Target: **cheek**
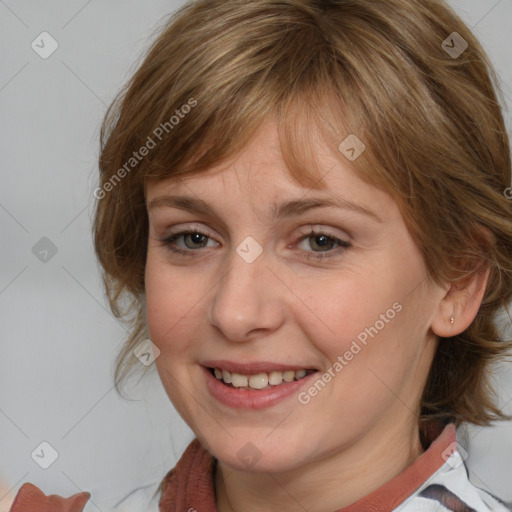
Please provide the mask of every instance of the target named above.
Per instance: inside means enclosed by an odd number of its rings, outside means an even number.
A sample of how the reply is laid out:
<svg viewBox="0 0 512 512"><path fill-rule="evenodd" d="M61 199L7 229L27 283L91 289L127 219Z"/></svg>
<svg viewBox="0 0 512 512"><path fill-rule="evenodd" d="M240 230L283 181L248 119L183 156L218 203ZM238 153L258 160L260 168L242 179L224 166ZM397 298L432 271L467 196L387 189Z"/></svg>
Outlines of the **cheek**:
<svg viewBox="0 0 512 512"><path fill-rule="evenodd" d="M197 275L186 272L179 268L174 268L148 253L145 276L146 308L146 316L149 334L152 341L161 351L164 358L169 353L177 354L183 351L187 343L186 337L182 335L190 326L197 322L197 318L201 315L202 299L205 295L205 291Z"/></svg>
<svg viewBox="0 0 512 512"><path fill-rule="evenodd" d="M378 278L376 274L365 269L361 269L356 272L346 272L332 279L317 283L315 288L310 287L307 299L303 302L308 306L306 314L297 314L296 318L301 319L303 329L311 340L320 339L329 351L339 354L349 349L352 340L358 337L363 341L368 330L376 324L379 331L383 331L387 328L389 323L395 320L399 306L395 304L400 296L400 291L392 284L396 281L390 271Z"/></svg>
<svg viewBox="0 0 512 512"><path fill-rule="evenodd" d="M420 330L415 327L421 321L417 314L417 303L422 301L417 292L411 293L421 280L422 274L421 260L409 258L409 266L402 265L397 258L395 266L391 258L383 258L365 269L353 269L334 280L325 281L314 288L310 287L307 296L308 311L294 314L307 337L325 357L327 366L332 365L342 357L343 373L355 372L353 382L360 382L363 372L366 378L376 380L368 371L369 367L379 369L390 375L406 371L408 363L415 356ZM385 260L387 265L381 263Z"/></svg>

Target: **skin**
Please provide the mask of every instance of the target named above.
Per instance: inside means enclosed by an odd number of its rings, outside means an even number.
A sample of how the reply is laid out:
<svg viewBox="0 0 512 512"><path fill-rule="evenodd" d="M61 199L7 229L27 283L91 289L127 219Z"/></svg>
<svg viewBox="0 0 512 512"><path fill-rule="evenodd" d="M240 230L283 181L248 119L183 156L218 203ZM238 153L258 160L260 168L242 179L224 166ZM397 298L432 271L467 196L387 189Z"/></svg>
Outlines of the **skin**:
<svg viewBox="0 0 512 512"><path fill-rule="evenodd" d="M477 313L487 276L451 286L437 286L427 278L424 262L392 197L359 179L343 156L330 154L318 137L316 147L328 188L315 192L294 182L281 157L275 126L269 122L237 158L202 175L146 185L149 222L148 250L145 277L148 327L151 339L161 352L155 361L162 383L172 403L206 448L219 460L215 483L218 511L282 511L310 510L330 512L355 502L397 475L423 452L417 426L420 398L440 335L448 337L464 330ZM199 363L208 359L227 359L235 361L271 361L327 371L364 329L371 326L398 301L403 308L306 406L298 402L296 394L265 410L232 409L216 401L208 391ZM381 220L346 208L317 208L289 218L272 219L273 203L315 197L344 198L373 211ZM216 215L199 214L168 206L149 207L152 201L160 196L180 194L202 199L215 209ZM252 236L264 250L250 265L236 253L236 247L248 236ZM206 236L198 239L181 236L174 243L189 253L177 255L161 241L170 235L197 229ZM250 441L262 456L252 468L246 467L236 453ZM349 248L338 247L330 238L327 250L319 245L318 235L310 235L312 225L315 231L351 243ZM328 260L314 260L314 255L325 251L333 255ZM457 316L454 326L448 320L453 313Z"/></svg>

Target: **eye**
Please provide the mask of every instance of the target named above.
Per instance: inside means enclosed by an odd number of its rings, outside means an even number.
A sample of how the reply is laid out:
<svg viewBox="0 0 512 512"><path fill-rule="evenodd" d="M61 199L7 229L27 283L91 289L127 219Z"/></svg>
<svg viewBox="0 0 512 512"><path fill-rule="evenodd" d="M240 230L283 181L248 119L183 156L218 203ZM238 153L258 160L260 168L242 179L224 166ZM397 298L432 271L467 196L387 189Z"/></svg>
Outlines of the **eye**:
<svg viewBox="0 0 512 512"><path fill-rule="evenodd" d="M336 240L332 237L328 236L324 234L314 234L316 235L310 236L306 239L312 248L316 251L321 251L323 252L332 249L332 247L336 245Z"/></svg>
<svg viewBox="0 0 512 512"><path fill-rule="evenodd" d="M348 242L340 239L335 236L328 233L310 228L308 232L304 234L297 246L304 253L307 260L324 260L336 256L345 251L352 245ZM162 245L167 247L171 252L185 256L193 256L194 252L199 253L201 248L214 247L220 245L207 235L197 230L192 231L184 231L173 234L166 238L161 240Z"/></svg>
<svg viewBox="0 0 512 512"><path fill-rule="evenodd" d="M208 240L211 240L214 246L219 245L209 238L210 237L198 231L184 231L172 235L162 240L161 239L162 245L166 246L172 252L180 254L186 254L208 246ZM184 246L178 242L183 242Z"/></svg>
<svg viewBox="0 0 512 512"><path fill-rule="evenodd" d="M313 229L302 238L298 246L306 244L314 251L312 252L302 248L304 250L310 254L306 254L306 259L323 260L336 256L345 251L352 245L349 242L342 240L331 234Z"/></svg>

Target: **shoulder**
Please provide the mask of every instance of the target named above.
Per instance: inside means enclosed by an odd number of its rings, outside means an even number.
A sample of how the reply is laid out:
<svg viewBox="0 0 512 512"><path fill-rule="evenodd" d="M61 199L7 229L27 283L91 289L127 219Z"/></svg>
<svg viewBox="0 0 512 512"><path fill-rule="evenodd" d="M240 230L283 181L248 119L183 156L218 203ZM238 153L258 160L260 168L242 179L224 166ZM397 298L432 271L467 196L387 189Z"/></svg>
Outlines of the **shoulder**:
<svg viewBox="0 0 512 512"><path fill-rule="evenodd" d="M46 496L38 487L30 483L24 483L20 488L17 494L9 512L82 512L86 504L90 497L90 493L86 492L81 492L67 498L56 495L50 495Z"/></svg>
<svg viewBox="0 0 512 512"><path fill-rule="evenodd" d="M156 482L151 484L139 487L134 490L120 500L119 500L114 503L102 503L102 510L110 512L130 512L134 511L155 512L159 512L158 502L160 495L160 482ZM86 507L82 512L97 512L97 508L93 506L90 510Z"/></svg>
<svg viewBox="0 0 512 512"><path fill-rule="evenodd" d="M455 450L443 466L426 481L409 499L403 508L403 512L412 512L417 510L434 511L442 510L468 512L512 512L512 505L506 503L496 496L474 485L469 478L468 471L458 450Z"/></svg>
<svg viewBox="0 0 512 512"><path fill-rule="evenodd" d="M147 512L159 512L158 505L158 494L159 482L137 488L119 500L108 500L100 503L96 500L93 504L90 492L81 492L69 497L64 497L56 495L46 495L36 486L30 483L23 484L17 494L9 512L97 512L99 507L106 512L131 512L135 510L143 510Z"/></svg>

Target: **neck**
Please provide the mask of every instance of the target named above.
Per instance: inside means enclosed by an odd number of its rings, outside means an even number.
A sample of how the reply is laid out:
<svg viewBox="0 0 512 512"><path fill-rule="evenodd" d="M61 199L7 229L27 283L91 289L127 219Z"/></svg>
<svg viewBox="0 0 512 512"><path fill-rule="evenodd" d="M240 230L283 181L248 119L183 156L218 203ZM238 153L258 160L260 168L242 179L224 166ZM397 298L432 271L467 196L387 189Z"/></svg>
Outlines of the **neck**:
<svg viewBox="0 0 512 512"><path fill-rule="evenodd" d="M332 512L352 504L375 490L400 473L423 453L417 425L415 421L413 424L375 429L349 447L329 455L329 456L286 472L276 473L251 473L232 469L217 461L215 480L217 507L218 512L293 512L299 508L321 512Z"/></svg>

